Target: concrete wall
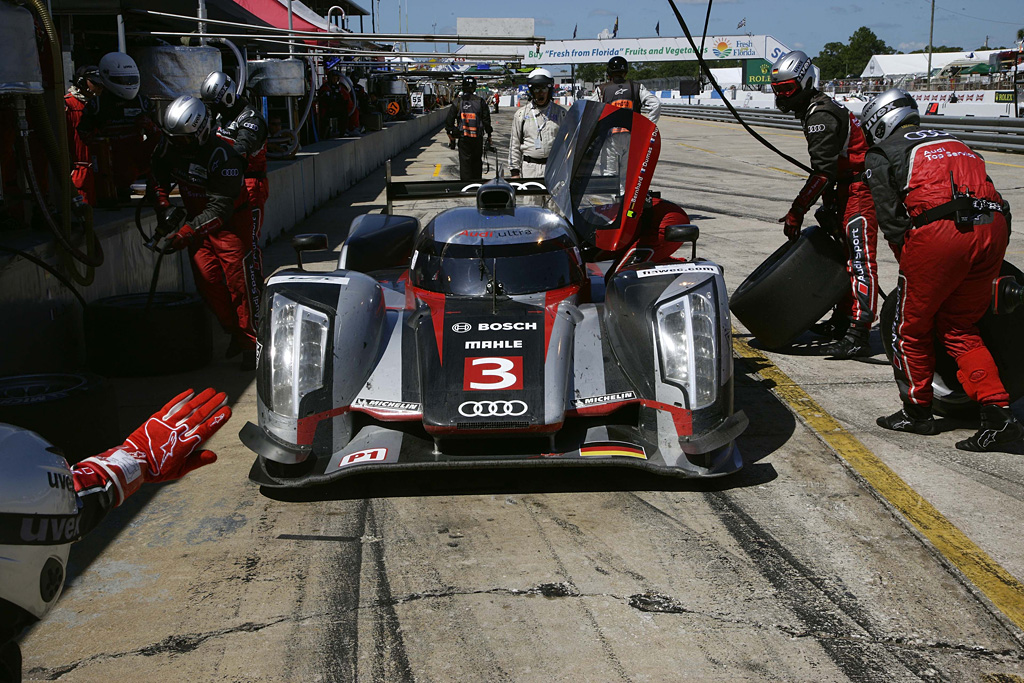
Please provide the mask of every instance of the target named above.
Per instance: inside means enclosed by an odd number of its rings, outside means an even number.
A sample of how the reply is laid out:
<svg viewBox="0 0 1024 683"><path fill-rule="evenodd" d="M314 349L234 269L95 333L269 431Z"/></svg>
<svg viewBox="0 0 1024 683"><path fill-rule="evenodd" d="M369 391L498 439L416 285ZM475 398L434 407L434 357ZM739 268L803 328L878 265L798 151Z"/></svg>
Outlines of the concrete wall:
<svg viewBox="0 0 1024 683"><path fill-rule="evenodd" d="M264 243L288 231L327 202L424 137L435 133L443 124L445 110L439 110L406 122L388 124L385 129L354 140L326 141L304 148L295 160L271 163L268 173L271 190L262 232ZM0 370L0 375L78 369L84 365L81 305L52 275L22 258L0 253ZM134 224L134 210L96 212L97 226L106 262L96 271L93 284L78 289L88 301L120 294L148 291L157 255L145 248ZM190 269L184 253L162 259L159 290L194 290ZM50 264L57 264L57 253L39 232L20 236L5 236L5 243L39 257ZM145 230L152 232L154 216L149 211Z"/></svg>

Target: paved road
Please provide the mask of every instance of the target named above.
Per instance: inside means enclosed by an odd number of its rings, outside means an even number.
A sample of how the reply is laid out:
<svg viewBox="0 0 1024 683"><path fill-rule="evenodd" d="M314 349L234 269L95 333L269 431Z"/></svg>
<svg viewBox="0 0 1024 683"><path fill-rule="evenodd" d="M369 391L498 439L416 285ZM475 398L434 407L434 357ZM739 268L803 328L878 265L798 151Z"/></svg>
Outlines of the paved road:
<svg viewBox="0 0 1024 683"><path fill-rule="evenodd" d="M57 609L23 640L29 680L371 681L425 680L574 681L1024 681L1021 631L988 598L994 586L951 569L952 548L931 542L896 509L906 494L890 479L871 487L856 463L891 469L935 507L923 519L945 520L976 548L1018 578L1024 578L1024 546L1018 534L1024 470L1021 454L967 455L951 448L959 432L928 438L885 435L872 421L898 403L888 370L882 365L824 360L808 339L793 354L760 353L740 336L736 401L752 420L740 444L748 466L738 475L709 484L669 481L635 473L516 472L369 477L348 481L320 500L272 499L245 479L253 457L234 436L245 420L255 420L255 387L227 361L188 376L119 382L124 424L134 425L181 387L213 384L232 392L236 417L212 443L221 461L181 482L143 490L73 551L72 579ZM664 146L655 185L688 208L702 228L701 253L722 263L732 288L782 241L776 223L801 183L781 162L732 126L673 119L663 121ZM383 174L379 172L312 217L302 230L328 232L336 250L353 215L382 207ZM453 178L456 160L437 135L394 165L395 174ZM1020 158L989 155L1007 166L992 166L997 185L1020 203ZM793 154L806 155L798 138L765 130L771 140ZM270 247L267 260L278 265L293 261L286 244ZM888 287L895 281L894 264L886 257L881 274ZM498 131L507 131L511 115L506 109L494 119ZM430 207L420 204L406 209L422 216Z"/></svg>

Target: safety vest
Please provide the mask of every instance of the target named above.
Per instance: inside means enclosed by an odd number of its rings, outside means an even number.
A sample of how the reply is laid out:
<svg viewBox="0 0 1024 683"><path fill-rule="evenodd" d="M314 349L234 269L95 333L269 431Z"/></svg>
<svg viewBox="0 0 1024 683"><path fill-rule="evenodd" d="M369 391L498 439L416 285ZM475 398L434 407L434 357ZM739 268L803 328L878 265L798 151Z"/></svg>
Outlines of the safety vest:
<svg viewBox="0 0 1024 683"><path fill-rule="evenodd" d="M611 82L605 83L600 86L601 97L603 103L622 108L630 108L637 113L641 112L640 94L639 87L632 81L627 81L619 84Z"/></svg>
<svg viewBox="0 0 1024 683"><path fill-rule="evenodd" d="M476 138L480 136L480 118L482 101L479 97L473 96L460 98L460 110L459 127L463 136L470 138Z"/></svg>

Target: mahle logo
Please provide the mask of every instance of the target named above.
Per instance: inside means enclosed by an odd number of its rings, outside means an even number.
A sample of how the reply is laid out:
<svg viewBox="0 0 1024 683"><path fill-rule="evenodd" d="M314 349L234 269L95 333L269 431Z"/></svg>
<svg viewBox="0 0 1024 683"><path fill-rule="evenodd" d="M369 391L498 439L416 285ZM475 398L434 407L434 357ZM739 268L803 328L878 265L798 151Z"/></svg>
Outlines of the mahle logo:
<svg viewBox="0 0 1024 683"><path fill-rule="evenodd" d="M730 56L732 52L732 49L728 42L723 40L717 43L718 44L711 49L717 58L725 58Z"/></svg>

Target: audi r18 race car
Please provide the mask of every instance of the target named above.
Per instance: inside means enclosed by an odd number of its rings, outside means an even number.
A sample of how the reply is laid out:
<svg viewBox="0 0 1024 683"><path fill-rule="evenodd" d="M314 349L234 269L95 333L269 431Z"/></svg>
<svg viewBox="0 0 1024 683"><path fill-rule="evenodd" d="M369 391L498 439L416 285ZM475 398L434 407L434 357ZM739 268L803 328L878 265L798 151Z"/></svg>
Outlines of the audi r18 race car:
<svg viewBox="0 0 1024 683"><path fill-rule="evenodd" d="M748 425L745 414L734 411L731 324L722 268L696 256L696 226L673 226L674 241L694 241L690 260L663 263L640 262L635 248L639 221L660 148L659 130L648 119L632 111L590 102L577 102L562 123L543 181L509 183L500 178L485 183L388 181L388 205L407 199L475 196L476 204L441 211L423 227L415 217L370 213L354 219L333 273L285 270L268 279L260 331L257 379L259 424L246 423L239 437L258 456L249 477L268 487L309 486L368 470L451 468L624 465L684 477L713 477L737 471L743 464L734 440ZM557 210L517 204L517 194L548 194Z"/></svg>

